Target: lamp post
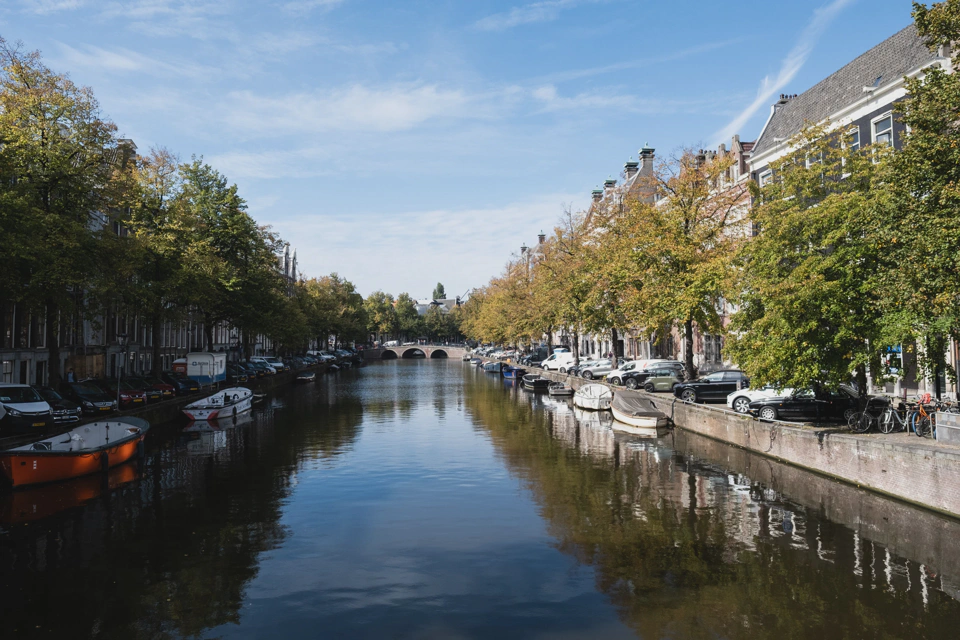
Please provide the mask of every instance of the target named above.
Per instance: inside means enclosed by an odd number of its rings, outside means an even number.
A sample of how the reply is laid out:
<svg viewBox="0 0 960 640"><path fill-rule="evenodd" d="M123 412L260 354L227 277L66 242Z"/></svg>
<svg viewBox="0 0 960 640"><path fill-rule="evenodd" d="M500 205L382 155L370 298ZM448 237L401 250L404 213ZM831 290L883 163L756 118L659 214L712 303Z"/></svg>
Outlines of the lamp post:
<svg viewBox="0 0 960 640"><path fill-rule="evenodd" d="M120 399L122 376L126 361L125 357L126 351L126 343L127 335L124 333L117 333L117 339L120 350L120 366L118 367L117 402L117 409L120 410Z"/></svg>

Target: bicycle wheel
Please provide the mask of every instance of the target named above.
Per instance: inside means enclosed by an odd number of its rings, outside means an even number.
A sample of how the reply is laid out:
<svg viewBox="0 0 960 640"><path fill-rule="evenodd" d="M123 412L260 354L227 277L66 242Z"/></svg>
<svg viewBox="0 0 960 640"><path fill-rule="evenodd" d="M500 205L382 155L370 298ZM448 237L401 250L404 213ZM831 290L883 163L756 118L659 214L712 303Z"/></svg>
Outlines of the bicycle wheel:
<svg viewBox="0 0 960 640"><path fill-rule="evenodd" d="M852 431L858 433L860 432L860 422L862 414L861 412L854 412L849 416L847 424L848 428Z"/></svg>
<svg viewBox="0 0 960 640"><path fill-rule="evenodd" d="M871 430L877 420L873 415L867 412L862 412L859 416L856 425L851 427L852 430L857 433L865 433Z"/></svg>
<svg viewBox="0 0 960 640"><path fill-rule="evenodd" d="M883 414L879 422L878 427L881 433L888 434L894 432L897 428L898 417L894 409L888 408Z"/></svg>
<svg viewBox="0 0 960 640"><path fill-rule="evenodd" d="M922 437L928 437L931 431L931 426L929 417L925 416L921 416L916 422L915 427L915 432L917 436Z"/></svg>

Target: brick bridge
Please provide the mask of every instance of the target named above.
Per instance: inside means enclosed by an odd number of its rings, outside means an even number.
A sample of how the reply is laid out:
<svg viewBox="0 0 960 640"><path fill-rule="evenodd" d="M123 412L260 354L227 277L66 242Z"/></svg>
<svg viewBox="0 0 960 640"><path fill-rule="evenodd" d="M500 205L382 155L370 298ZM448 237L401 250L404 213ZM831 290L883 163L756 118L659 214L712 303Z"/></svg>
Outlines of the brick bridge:
<svg viewBox="0 0 960 640"><path fill-rule="evenodd" d="M427 358L442 358L461 359L469 351L463 347L436 345L406 345L406 346L372 349L364 349L363 354L364 359L368 361L404 358L412 358L415 351L422 351Z"/></svg>

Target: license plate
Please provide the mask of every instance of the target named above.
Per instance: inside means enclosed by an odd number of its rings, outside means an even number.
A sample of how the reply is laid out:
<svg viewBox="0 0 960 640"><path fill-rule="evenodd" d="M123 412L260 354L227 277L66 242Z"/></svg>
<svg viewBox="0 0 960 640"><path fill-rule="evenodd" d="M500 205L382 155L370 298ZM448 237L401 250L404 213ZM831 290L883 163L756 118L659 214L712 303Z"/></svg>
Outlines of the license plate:
<svg viewBox="0 0 960 640"><path fill-rule="evenodd" d="M109 411L110 409L110 407L100 407L99 410L102 411Z"/></svg>
<svg viewBox="0 0 960 640"><path fill-rule="evenodd" d="M138 398L133 400L134 403L138 403L142 402L142 399Z"/></svg>
<svg viewBox="0 0 960 640"><path fill-rule="evenodd" d="M31 425L34 427L41 427L45 425L45 423L43 422L36 422Z"/></svg>

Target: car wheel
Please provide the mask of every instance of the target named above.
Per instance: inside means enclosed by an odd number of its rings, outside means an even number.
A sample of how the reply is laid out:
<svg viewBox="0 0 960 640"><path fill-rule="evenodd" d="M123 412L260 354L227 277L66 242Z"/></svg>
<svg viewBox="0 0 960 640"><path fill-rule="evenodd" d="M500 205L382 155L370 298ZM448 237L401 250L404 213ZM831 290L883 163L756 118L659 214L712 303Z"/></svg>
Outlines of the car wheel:
<svg viewBox="0 0 960 640"><path fill-rule="evenodd" d="M747 398L742 396L734 399L732 403L732 407L735 412L741 414L745 414L748 412L750 400Z"/></svg>
<svg viewBox="0 0 960 640"><path fill-rule="evenodd" d="M860 413L855 409L848 408L844 411L843 416L845 422L849 423L850 419L854 416Z"/></svg>
<svg viewBox="0 0 960 640"><path fill-rule="evenodd" d="M559 368L559 373L562 374L566 374L566 370L564 367L560 367L562 368ZM549 371L549 367L546 367L545 370Z"/></svg>
<svg viewBox="0 0 960 640"><path fill-rule="evenodd" d="M626 380L625 386L629 389L630 389L634 390L638 388L638 384L635 378L630 378Z"/></svg>
<svg viewBox="0 0 960 640"><path fill-rule="evenodd" d="M593 379L593 374L591 371L587 370L582 373L582 376L584 379L591 380Z"/></svg>
<svg viewBox="0 0 960 640"><path fill-rule="evenodd" d="M609 380L610 383L614 385L619 386L622 384L622 380L618 377L614 377Z"/></svg>
<svg viewBox="0 0 960 640"><path fill-rule="evenodd" d="M651 393L655 392L655 386L651 383L649 383L644 386L644 390L649 393Z"/></svg>
<svg viewBox="0 0 960 640"><path fill-rule="evenodd" d="M759 415L761 419L766 420L772 421L777 419L777 410L773 407L764 407L760 410Z"/></svg>
<svg viewBox="0 0 960 640"><path fill-rule="evenodd" d="M684 389L681 394L681 399L686 402L690 402L693 403L697 402L697 395L695 390L691 389Z"/></svg>

